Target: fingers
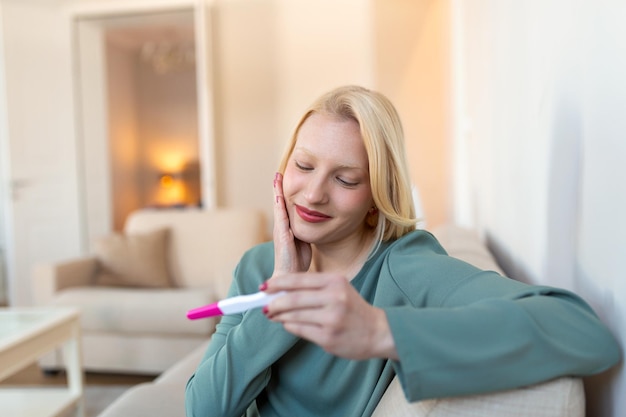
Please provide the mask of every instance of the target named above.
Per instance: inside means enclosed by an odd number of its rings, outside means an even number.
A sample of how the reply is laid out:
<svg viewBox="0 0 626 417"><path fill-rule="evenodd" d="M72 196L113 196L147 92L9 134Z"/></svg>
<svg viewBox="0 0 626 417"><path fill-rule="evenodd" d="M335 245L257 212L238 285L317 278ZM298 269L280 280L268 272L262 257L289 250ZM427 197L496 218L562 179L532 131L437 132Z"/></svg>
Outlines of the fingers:
<svg viewBox="0 0 626 417"><path fill-rule="evenodd" d="M333 292L325 289L317 290L307 290L292 291L274 300L264 311L268 319L282 324L288 332L317 344L329 353L352 359L364 359L372 357L391 357L393 350L384 350L379 340L387 340L386 335L390 335L384 312L370 305L355 292ZM378 313L382 313L383 325L378 324ZM387 329L386 333L381 333L378 329L385 325Z"/></svg>
<svg viewBox="0 0 626 417"><path fill-rule="evenodd" d="M293 236L290 229L288 216L283 195L282 182L282 174L276 173L273 183L274 199L275 199L273 209L274 216L273 235L275 254L275 274L278 273L290 271L293 263L293 259L295 255L295 249L293 241Z"/></svg>
<svg viewBox="0 0 626 417"><path fill-rule="evenodd" d="M330 310L339 309L339 314L349 302L350 297L355 291L347 280L338 274L315 274L301 273L280 275L273 277L260 286L260 290L272 293L283 291L287 293L273 301L266 310L268 317L276 318L280 314L282 319L306 320L313 310L320 309Z"/></svg>
<svg viewBox="0 0 626 417"><path fill-rule="evenodd" d="M359 360L377 357L398 360L398 356L392 334L388 324L384 310L372 306L364 302L363 306L357 307L346 304L330 304L317 307L283 312L275 314L267 312L268 319L281 323L287 331L297 336L310 341L316 344L329 353L342 357ZM274 301L279 301L282 297Z"/></svg>
<svg viewBox="0 0 626 417"><path fill-rule="evenodd" d="M306 290L320 290L325 289L332 293L337 293L341 292L343 287L351 287L349 281L343 275L328 273L317 273L297 272L295 273L288 273L278 274L269 279L259 286L260 291L275 292L283 291L292 292Z"/></svg>
<svg viewBox="0 0 626 417"><path fill-rule="evenodd" d="M313 316L323 309L327 309L329 300L318 292L312 291L297 291L295 292L289 292L279 297L267 306L264 312L269 319L280 321L297 321L314 323L319 321Z"/></svg>
<svg viewBox="0 0 626 417"><path fill-rule="evenodd" d="M283 177L281 173L280 172L276 172L273 184L274 188L274 192L275 196L280 197L284 196L283 195L282 186L282 181Z"/></svg>
<svg viewBox="0 0 626 417"><path fill-rule="evenodd" d="M328 279L333 280L328 274L288 273L287 274L279 275L273 277L262 284L266 290L273 292L282 291L291 291L305 289L316 289L328 285Z"/></svg>
<svg viewBox="0 0 626 417"><path fill-rule="evenodd" d="M273 210L274 216L273 234L274 250L274 271L272 276L284 274L291 272L297 272L298 256L298 250L297 245L290 227L289 218L285 203L282 184L283 178L282 173L276 172L273 182L274 202ZM258 288L262 291L275 292L280 291L280 289L267 288L267 281Z"/></svg>
<svg viewBox="0 0 626 417"><path fill-rule="evenodd" d="M276 231L282 234L289 230L289 221L284 199L282 184L283 175L277 172L274 179L273 183L274 197L274 230L276 235Z"/></svg>

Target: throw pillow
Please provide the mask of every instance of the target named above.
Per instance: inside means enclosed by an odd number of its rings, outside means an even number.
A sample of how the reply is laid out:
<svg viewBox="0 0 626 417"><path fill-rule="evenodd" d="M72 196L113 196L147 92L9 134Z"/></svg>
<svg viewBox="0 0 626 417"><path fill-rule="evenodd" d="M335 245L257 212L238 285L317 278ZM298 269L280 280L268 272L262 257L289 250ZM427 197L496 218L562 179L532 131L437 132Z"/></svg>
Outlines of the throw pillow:
<svg viewBox="0 0 626 417"><path fill-rule="evenodd" d="M100 239L95 242L95 254L99 260L101 265L100 273L96 276L96 285L107 286L140 287L155 288L172 287L168 269L167 254L167 245L168 229L160 229L149 233L128 235L114 234Z"/></svg>

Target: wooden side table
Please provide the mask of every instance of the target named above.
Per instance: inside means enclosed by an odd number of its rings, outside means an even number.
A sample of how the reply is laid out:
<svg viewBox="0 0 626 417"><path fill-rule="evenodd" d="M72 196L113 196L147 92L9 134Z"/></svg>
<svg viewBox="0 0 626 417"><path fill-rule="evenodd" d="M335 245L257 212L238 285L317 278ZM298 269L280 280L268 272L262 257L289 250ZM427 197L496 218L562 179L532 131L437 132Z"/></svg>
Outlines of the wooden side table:
<svg viewBox="0 0 626 417"><path fill-rule="evenodd" d="M38 360L42 355L61 347L67 373L67 387L25 387L0 389L0 415L15 417L47 417L58 416L74 408L77 416L84 417L83 390L83 379L79 318L79 310L70 308L0 308L0 381Z"/></svg>

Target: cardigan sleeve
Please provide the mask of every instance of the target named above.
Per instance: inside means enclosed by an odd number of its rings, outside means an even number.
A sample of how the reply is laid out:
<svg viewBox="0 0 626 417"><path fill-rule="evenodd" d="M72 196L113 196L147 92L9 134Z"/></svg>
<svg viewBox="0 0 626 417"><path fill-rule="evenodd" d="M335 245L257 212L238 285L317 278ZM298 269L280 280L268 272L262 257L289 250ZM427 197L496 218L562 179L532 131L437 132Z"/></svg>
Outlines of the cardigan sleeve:
<svg viewBox="0 0 626 417"><path fill-rule="evenodd" d="M208 349L195 372L187 383L185 397L186 416L191 417L204 417L208 416L237 417L242 416L246 410L268 383L271 373L271 365L296 343L298 338L286 332L281 325L270 321L258 309L223 317L212 336ZM245 283L246 290L241 290L243 277L254 277L252 270L242 273L241 263L235 272L235 278L229 292L229 296L252 292L262 280L262 275L257 279Z"/></svg>
<svg viewBox="0 0 626 417"><path fill-rule="evenodd" d="M428 282L432 293L422 299L428 301L411 300L405 305L385 308L400 360L394 365L408 401L499 391L537 383L565 375L580 376L601 372L618 362L621 354L616 340L587 304L577 295L562 289L527 285L501 276L495 272L481 271L470 265L444 255L437 255L426 264L434 265L435 274L421 264L406 263L394 273L409 274L412 269L434 278Z"/></svg>

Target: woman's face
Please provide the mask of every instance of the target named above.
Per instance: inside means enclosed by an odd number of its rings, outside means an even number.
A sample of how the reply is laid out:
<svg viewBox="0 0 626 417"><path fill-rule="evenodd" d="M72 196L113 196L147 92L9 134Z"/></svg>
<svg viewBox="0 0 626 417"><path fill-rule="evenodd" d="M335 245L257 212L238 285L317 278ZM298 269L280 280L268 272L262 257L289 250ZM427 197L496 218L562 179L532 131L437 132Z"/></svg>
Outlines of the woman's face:
<svg viewBox="0 0 626 417"><path fill-rule="evenodd" d="M316 245L359 242L366 230L365 218L373 203L369 179L368 158L359 129L358 123L352 120L342 120L331 116L313 113L301 126L296 139L296 144L285 169L283 183L283 190L291 228L296 238Z"/></svg>

